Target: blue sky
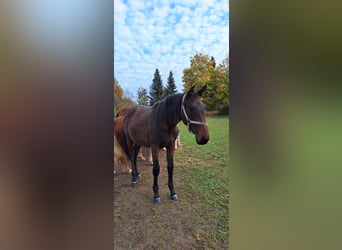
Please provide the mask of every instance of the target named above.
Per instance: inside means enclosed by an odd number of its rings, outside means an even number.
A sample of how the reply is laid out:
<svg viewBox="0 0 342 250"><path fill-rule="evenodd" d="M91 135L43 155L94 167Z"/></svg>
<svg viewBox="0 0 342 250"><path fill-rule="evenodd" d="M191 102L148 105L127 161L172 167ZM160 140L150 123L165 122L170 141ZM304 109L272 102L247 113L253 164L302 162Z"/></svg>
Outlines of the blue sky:
<svg viewBox="0 0 342 250"><path fill-rule="evenodd" d="M167 83L167 78L171 69L174 76L178 92L182 92L183 85L182 78L184 69L190 66L190 58L197 52L213 56L218 64L229 54L229 0L151 0L114 0L114 74L121 87L135 97L139 87L144 87L148 92L154 76L155 69L158 68L161 75L164 87Z"/></svg>

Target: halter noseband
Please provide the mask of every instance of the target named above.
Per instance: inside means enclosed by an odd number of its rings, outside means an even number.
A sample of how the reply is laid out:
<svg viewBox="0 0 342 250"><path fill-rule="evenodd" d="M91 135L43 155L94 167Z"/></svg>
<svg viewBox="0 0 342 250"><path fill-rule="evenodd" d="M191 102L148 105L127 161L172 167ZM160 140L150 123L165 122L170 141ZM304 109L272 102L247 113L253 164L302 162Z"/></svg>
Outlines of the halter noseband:
<svg viewBox="0 0 342 250"><path fill-rule="evenodd" d="M191 132L190 128L190 124L205 125L207 126L208 124L204 122L194 121L189 118L184 107L184 102L185 96L188 94L184 94L182 99L181 110L182 112L182 109L186 119L186 124L188 128L189 132Z"/></svg>

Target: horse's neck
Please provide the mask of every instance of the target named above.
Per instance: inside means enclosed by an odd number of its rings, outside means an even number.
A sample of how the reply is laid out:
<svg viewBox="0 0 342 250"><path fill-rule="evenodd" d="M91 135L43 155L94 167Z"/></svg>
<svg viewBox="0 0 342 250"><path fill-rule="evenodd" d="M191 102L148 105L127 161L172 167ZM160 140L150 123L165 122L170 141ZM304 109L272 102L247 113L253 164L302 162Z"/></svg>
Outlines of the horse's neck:
<svg viewBox="0 0 342 250"><path fill-rule="evenodd" d="M176 98L174 100L176 104L175 106L175 110L173 113L172 111L173 115L172 119L170 119L169 123L172 128L174 127L182 120L181 115L181 106L182 102L183 94L177 94L172 97L172 98Z"/></svg>

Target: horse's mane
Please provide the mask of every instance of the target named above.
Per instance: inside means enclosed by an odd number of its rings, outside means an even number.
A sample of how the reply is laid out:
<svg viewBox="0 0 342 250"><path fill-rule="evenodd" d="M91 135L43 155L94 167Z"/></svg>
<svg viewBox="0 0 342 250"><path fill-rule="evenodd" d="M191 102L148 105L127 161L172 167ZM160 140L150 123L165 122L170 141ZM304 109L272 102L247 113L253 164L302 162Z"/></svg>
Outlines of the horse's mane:
<svg viewBox="0 0 342 250"><path fill-rule="evenodd" d="M155 116L160 122L164 128L170 128L174 127L179 120L177 120L180 116L180 112L181 102L183 94L173 94L155 103L152 107L153 113L157 116Z"/></svg>

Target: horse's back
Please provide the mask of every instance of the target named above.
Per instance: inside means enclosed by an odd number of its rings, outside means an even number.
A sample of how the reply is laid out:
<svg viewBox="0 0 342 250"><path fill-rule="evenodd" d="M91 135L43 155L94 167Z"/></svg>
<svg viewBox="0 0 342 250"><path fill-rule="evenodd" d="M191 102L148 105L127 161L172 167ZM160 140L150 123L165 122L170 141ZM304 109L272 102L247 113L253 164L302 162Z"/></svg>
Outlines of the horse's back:
<svg viewBox="0 0 342 250"><path fill-rule="evenodd" d="M131 107L125 107L123 108L122 108L117 112L116 117L123 116L126 114Z"/></svg>

